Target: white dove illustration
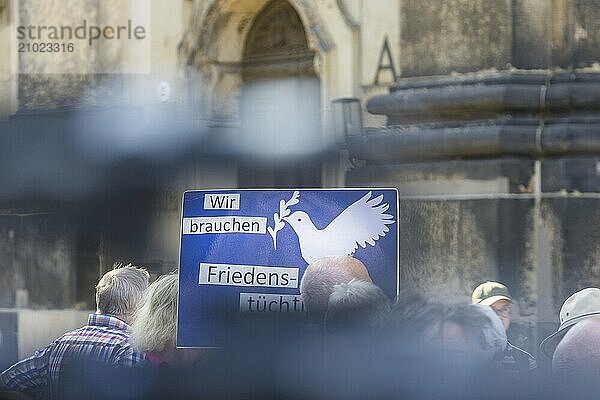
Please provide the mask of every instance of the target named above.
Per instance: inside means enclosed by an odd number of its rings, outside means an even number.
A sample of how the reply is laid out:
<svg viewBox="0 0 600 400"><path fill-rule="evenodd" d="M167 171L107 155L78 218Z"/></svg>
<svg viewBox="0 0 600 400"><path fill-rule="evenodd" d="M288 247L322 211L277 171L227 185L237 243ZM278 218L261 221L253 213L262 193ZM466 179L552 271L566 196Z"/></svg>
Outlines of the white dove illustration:
<svg viewBox="0 0 600 400"><path fill-rule="evenodd" d="M385 213L390 206L386 203L382 203L383 195L371 199L371 191L340 213L328 226L321 230L315 227L308 214L303 211L296 211L283 219L293 228L298 238L302 257L309 264L323 257L352 255L359 245L363 248L368 244L375 246L375 241L384 236L389 230L388 225L394 223L393 216Z"/></svg>

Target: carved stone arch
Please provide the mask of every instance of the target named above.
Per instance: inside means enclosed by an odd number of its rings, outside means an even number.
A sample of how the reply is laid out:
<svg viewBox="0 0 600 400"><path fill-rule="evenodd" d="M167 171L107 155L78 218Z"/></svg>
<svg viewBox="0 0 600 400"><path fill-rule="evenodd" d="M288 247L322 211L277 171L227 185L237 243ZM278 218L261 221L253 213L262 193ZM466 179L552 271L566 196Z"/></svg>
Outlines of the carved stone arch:
<svg viewBox="0 0 600 400"><path fill-rule="evenodd" d="M200 114L208 119L219 121L238 120L240 115L240 104L244 82L253 76L253 63L260 61L249 52L249 57L244 58L245 45L251 31L261 12L272 0L195 0L190 24L179 47L179 55L193 84L202 95L197 96L201 101L198 107ZM286 4L295 11L303 27L306 46L297 56L304 61L295 63L282 57L282 62L293 69L284 72L276 63L255 68L258 73L257 78L269 76L269 69L275 69L269 77L312 76L322 80L324 71L319 69L320 62L334 46L330 35L319 14L319 6L315 0L286 0Z"/></svg>
<svg viewBox="0 0 600 400"><path fill-rule="evenodd" d="M322 52L327 52L334 48L334 42L326 26L319 15L316 7L311 0L288 0L291 5L295 8L302 21L308 36L309 46L312 50Z"/></svg>
<svg viewBox="0 0 600 400"><path fill-rule="evenodd" d="M258 163L241 164L238 173L238 184L242 187L318 187L321 183L321 163L317 155L321 146L320 113L320 81L314 69L315 51L310 48L304 23L292 2L285 0L269 0L252 20L245 38L241 64L242 82L240 101L241 133L240 142L249 144L248 148L260 149L262 161Z"/></svg>
<svg viewBox="0 0 600 400"><path fill-rule="evenodd" d="M254 79L307 75L315 75L313 64L314 52L309 49L304 27L298 14L287 0L272 0L263 8L254 20L246 39L243 54L243 79L246 81Z"/></svg>
<svg viewBox="0 0 600 400"><path fill-rule="evenodd" d="M195 47L203 52L210 47L211 43L215 43L224 36L223 27L227 25L226 21L229 11L236 11L236 0L212 0L209 5L205 7L201 15L196 21L199 28L196 45L186 47ZM325 25L319 15L315 5L309 0L288 0L288 2L296 11L301 20L306 32L308 43L308 47L315 52L329 52L334 46L334 42ZM268 0L245 0L244 12L251 14L254 6L254 16L267 4ZM240 37L240 43L245 42L246 37ZM241 51L238 56L239 61L242 57ZM243 34L243 29L237 29Z"/></svg>

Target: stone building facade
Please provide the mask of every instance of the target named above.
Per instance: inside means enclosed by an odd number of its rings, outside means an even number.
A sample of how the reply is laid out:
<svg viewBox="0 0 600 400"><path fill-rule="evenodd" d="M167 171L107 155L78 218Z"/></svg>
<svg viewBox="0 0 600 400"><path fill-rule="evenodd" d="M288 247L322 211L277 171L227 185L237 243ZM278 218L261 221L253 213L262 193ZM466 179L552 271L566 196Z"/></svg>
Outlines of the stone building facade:
<svg viewBox="0 0 600 400"><path fill-rule="evenodd" d="M33 306L69 307L78 302L90 303L89 289L111 260L128 260L148 264L157 274L177 265L180 193L190 188L263 187L398 187L401 198L401 287L414 287L445 299L465 300L479 281L497 279L507 283L518 300L514 335L533 351L539 338L554 327L561 302L576 289L600 283L600 255L595 244L600 184L600 148L598 142L599 72L600 6L591 0L415 0L185 0L168 2L150 1L151 37L150 72L141 74L18 73L13 73L14 63L0 63L0 135L24 151L38 144L48 165L23 170L16 161L1 161L0 183L15 190L2 190L0 222L0 269L7 278L0 282L0 306L14 307L14 289L28 289ZM137 121L131 141L152 142L143 132L199 132L183 149L161 141L147 153L135 148L121 158L94 160L97 149L113 149L102 140L83 158L81 148L56 145L47 135L64 135L62 143L77 143L78 131L93 131L93 137L103 137L102 122L122 115ZM0 0L0 60L11 60L11 28L28 15L27 2ZM365 130L346 138L335 128L335 98L359 98ZM95 14L106 18L119 13L99 4ZM56 281L60 291L44 289L42 282ZM174 149L172 157L158 157L162 149Z"/></svg>

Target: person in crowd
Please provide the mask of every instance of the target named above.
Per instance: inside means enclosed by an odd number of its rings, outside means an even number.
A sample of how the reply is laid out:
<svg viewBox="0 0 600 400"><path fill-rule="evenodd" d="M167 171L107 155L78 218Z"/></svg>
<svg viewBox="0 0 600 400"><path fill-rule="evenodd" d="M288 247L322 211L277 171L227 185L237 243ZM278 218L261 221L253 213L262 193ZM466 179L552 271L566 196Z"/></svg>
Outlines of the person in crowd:
<svg viewBox="0 0 600 400"><path fill-rule="evenodd" d="M161 366L182 366L191 365L203 351L202 349L176 349L177 306L178 288L178 274L172 273L161 277L151 284L147 290L132 326L131 337L134 348L145 355L145 360L143 364L156 367Z"/></svg>
<svg viewBox="0 0 600 400"><path fill-rule="evenodd" d="M481 308L460 304L446 304L430 301L418 292L408 290L401 293L389 316L385 329L403 342L406 347L428 351L457 352L469 353L476 357L481 356L491 361L493 352L491 348L494 339L492 321Z"/></svg>
<svg viewBox="0 0 600 400"><path fill-rule="evenodd" d="M408 288L401 290L395 304L393 305L390 316L387 324L399 328L398 324L402 325L407 321L411 321L416 319L423 314L431 311L431 307L432 303L420 292L414 289Z"/></svg>
<svg viewBox="0 0 600 400"><path fill-rule="evenodd" d="M329 298L334 290L335 285L348 283L354 279L372 283L372 281L366 268L362 262L352 257L346 256L337 256L335 257L325 257L318 260L309 265L303 275L300 286L300 291L306 312L311 321L320 325L323 324L329 302Z"/></svg>
<svg viewBox="0 0 600 400"><path fill-rule="evenodd" d="M115 264L114 269L103 275L96 287L96 298L97 312L89 315L87 325L74 331L66 333L33 355L13 365L0 374L0 379L7 389L52 399L57 396L62 371L71 362L83 365L88 362L92 365L98 363L114 366L132 367L142 360L142 354L134 350L129 341L129 329L144 292L148 286L149 274L145 269L129 265Z"/></svg>
<svg viewBox="0 0 600 400"><path fill-rule="evenodd" d="M592 377L597 380L600 376L600 288L586 288L571 295L563 304L560 311L560 325L557 331L544 339L540 345L541 352L552 359L552 368L555 375L568 378L574 378L579 377L583 378Z"/></svg>
<svg viewBox="0 0 600 400"><path fill-rule="evenodd" d="M390 301L381 288L373 283L356 279L353 279L349 282L335 285L332 293L329 298L327 311L325 317L325 328L329 331L337 331L346 329L363 330L380 327L387 317L390 311Z"/></svg>
<svg viewBox="0 0 600 400"><path fill-rule="evenodd" d="M397 337L402 338L403 343L411 343L406 347L413 348L421 347L424 343L425 333L431 329L430 326L437 324L444 319L448 313L450 306L435 302L429 301L422 293L412 289L401 290L396 302L393 306L384 327L387 334L392 336L391 342Z"/></svg>
<svg viewBox="0 0 600 400"><path fill-rule="evenodd" d="M501 320L491 307L478 304L475 304L471 307L475 307L481 311L487 316L491 323L492 324L486 324L483 328L483 332L488 351L493 354L493 358L497 361L505 350L508 343L506 332L503 324Z"/></svg>
<svg viewBox="0 0 600 400"><path fill-rule="evenodd" d="M576 382L581 381L582 383L591 382L596 382L600 384L598 381L600 377L600 316L585 318L570 328L564 335L558 344L554 352L552 359L552 365L553 375L559 378Z"/></svg>
<svg viewBox="0 0 600 400"><path fill-rule="evenodd" d="M513 301L506 286L498 282L489 281L483 283L476 287L472 294L472 303L491 307L494 312L499 316L503 324L505 331L509 329L511 321L511 310ZM500 361L503 369L507 375L517 377L525 378L530 377L533 371L538 367L535 358L527 352L508 342L503 352L497 355L498 360Z"/></svg>
<svg viewBox="0 0 600 400"><path fill-rule="evenodd" d="M452 305L447 308L447 312L442 319L430 326L425 333L426 338L443 351L467 353L477 357L482 356L491 360L491 356L485 356L484 353L489 353L488 348L488 344L484 331L491 328L491 321L481 310L462 305Z"/></svg>

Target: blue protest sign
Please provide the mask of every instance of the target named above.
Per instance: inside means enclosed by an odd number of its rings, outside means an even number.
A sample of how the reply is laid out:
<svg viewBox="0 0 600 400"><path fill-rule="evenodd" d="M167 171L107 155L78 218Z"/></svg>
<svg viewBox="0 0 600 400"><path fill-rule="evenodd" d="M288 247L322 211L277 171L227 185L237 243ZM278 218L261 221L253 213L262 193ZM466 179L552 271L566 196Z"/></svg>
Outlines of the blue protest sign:
<svg viewBox="0 0 600 400"><path fill-rule="evenodd" d="M398 195L396 189L339 189L243 190L233 189L186 191L183 197L181 232L177 342L177 347L218 347L222 344L224 327L219 317L224 313L303 313L304 307L300 292L302 276L309 264L323 257L351 254L365 265L372 280L393 300L398 293Z"/></svg>

